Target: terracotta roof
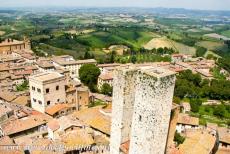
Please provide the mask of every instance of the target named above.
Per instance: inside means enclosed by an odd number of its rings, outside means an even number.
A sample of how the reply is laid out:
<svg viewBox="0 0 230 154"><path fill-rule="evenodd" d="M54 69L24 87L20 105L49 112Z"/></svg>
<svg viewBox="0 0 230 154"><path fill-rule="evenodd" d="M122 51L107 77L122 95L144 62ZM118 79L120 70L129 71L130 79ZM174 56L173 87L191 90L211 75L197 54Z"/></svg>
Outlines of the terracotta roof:
<svg viewBox="0 0 230 154"><path fill-rule="evenodd" d="M45 111L46 113L52 116L56 113L66 108L70 108L70 106L66 104L56 104L56 105L48 107Z"/></svg>
<svg viewBox="0 0 230 154"><path fill-rule="evenodd" d="M10 68L8 64L4 63L2 64L0 64L0 71L9 71Z"/></svg>
<svg viewBox="0 0 230 154"><path fill-rule="evenodd" d="M13 93L9 92L4 92L0 91L0 99L2 99L8 102L9 102L13 101L16 97L17 96Z"/></svg>
<svg viewBox="0 0 230 154"><path fill-rule="evenodd" d="M95 99L100 100L106 102L112 102L112 97L106 95L95 93L90 93L90 97L94 97Z"/></svg>
<svg viewBox="0 0 230 154"><path fill-rule="evenodd" d="M78 119L82 121L93 128L102 132L109 135L110 133L111 122L111 118L110 117L105 115L100 112L101 107L100 106L98 107L84 109L80 111L74 113L73 115L78 118Z"/></svg>
<svg viewBox="0 0 230 154"><path fill-rule="evenodd" d="M13 111L13 109L9 107L9 106L4 103L0 103L0 115L6 114L7 113Z"/></svg>
<svg viewBox="0 0 230 154"><path fill-rule="evenodd" d="M219 137L220 142L224 142L225 143L230 144L230 129L223 127L218 127L218 131Z"/></svg>
<svg viewBox="0 0 230 154"><path fill-rule="evenodd" d="M84 86L85 87L77 87L76 90L79 91L87 91L85 92L89 91L88 87Z"/></svg>
<svg viewBox="0 0 230 154"><path fill-rule="evenodd" d="M187 114L180 113L178 117L178 119L177 123L188 125L198 126L199 124L199 118L193 117L192 117Z"/></svg>
<svg viewBox="0 0 230 154"><path fill-rule="evenodd" d="M61 137L62 142L64 142L64 143L67 148L70 147L84 146L88 146L93 144L95 143L92 137L93 136L89 134L86 130L82 129L80 130L75 130L67 133L62 136Z"/></svg>
<svg viewBox="0 0 230 154"><path fill-rule="evenodd" d="M130 140L127 141L121 144L120 149L124 154L128 154L129 152Z"/></svg>
<svg viewBox="0 0 230 154"><path fill-rule="evenodd" d="M51 120L50 122L48 122L47 126L53 131L55 131L59 129L60 127L60 126L57 120L55 119Z"/></svg>
<svg viewBox="0 0 230 154"><path fill-rule="evenodd" d="M1 137L0 140L0 145L10 145L14 144L12 139L8 136L3 136L5 137Z"/></svg>
<svg viewBox="0 0 230 154"><path fill-rule="evenodd" d="M14 72L14 75L18 76L19 75L30 75L34 72L31 70L22 70L24 71Z"/></svg>
<svg viewBox="0 0 230 154"><path fill-rule="evenodd" d="M25 53L20 55L23 56L21 57L31 60L37 59L35 58L37 57L29 53Z"/></svg>
<svg viewBox="0 0 230 154"><path fill-rule="evenodd" d="M96 66L104 68L105 67L114 67L122 65L118 63L113 63L109 64L99 64Z"/></svg>
<svg viewBox="0 0 230 154"><path fill-rule="evenodd" d="M41 61L38 61L37 64L39 67L44 68L55 68L51 61L45 60Z"/></svg>
<svg viewBox="0 0 230 154"><path fill-rule="evenodd" d="M44 72L46 73L41 73L31 76L30 75L30 79L35 80L42 82L49 81L55 79L64 78L64 76L56 72Z"/></svg>
<svg viewBox="0 0 230 154"><path fill-rule="evenodd" d="M12 121L8 121L5 123L1 125L2 129L6 136L7 135L11 135L20 132L36 127L47 123L50 119L50 117L43 114L39 115L34 115L20 119L16 119ZM18 127L15 127L16 126Z"/></svg>
<svg viewBox="0 0 230 154"><path fill-rule="evenodd" d="M30 97L28 96L20 96L18 97L14 100L11 102L14 103L26 106L28 104L29 104Z"/></svg>
<svg viewBox="0 0 230 154"><path fill-rule="evenodd" d="M113 80L113 75L110 71L109 73L102 73L99 77L100 79L105 80Z"/></svg>
<svg viewBox="0 0 230 154"><path fill-rule="evenodd" d="M13 40L7 41L9 40L6 40L0 43L0 47L4 46L15 45L24 44L24 42L23 41Z"/></svg>
<svg viewBox="0 0 230 154"><path fill-rule="evenodd" d="M210 133L206 131L202 131L196 130L191 132L187 135L185 140L184 143L179 146L179 150L183 153L188 154L210 154L212 151L215 145L216 139L216 137L211 134Z"/></svg>
<svg viewBox="0 0 230 154"><path fill-rule="evenodd" d="M219 148L216 154L229 154L230 153L230 149L226 149L225 147L225 149L221 148Z"/></svg>

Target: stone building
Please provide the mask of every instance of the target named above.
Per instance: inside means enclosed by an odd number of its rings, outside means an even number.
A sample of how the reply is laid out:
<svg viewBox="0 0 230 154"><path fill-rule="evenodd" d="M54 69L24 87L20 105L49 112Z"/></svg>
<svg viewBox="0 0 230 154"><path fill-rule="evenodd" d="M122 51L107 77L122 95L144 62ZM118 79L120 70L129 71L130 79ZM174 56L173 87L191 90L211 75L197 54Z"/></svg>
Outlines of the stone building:
<svg viewBox="0 0 230 154"><path fill-rule="evenodd" d="M71 77L73 78L75 77L79 77L79 71L80 67L84 64L95 64L97 63L96 60L92 59L84 60L80 60L76 61L72 56L66 55L62 55L64 56L57 56L52 58L53 63L55 67L60 67L60 68L69 70L71 72L69 72Z"/></svg>
<svg viewBox="0 0 230 154"><path fill-rule="evenodd" d="M41 73L30 77L29 80L30 89L31 103L32 108L43 113L44 113L47 107L54 106L55 104L64 103L66 102L65 85L66 84L65 77L62 75L56 72L47 72L45 73Z"/></svg>
<svg viewBox="0 0 230 154"><path fill-rule="evenodd" d="M79 110L83 109L88 108L89 102L89 89L86 87L77 87L76 92L76 104L77 110Z"/></svg>
<svg viewBox="0 0 230 154"><path fill-rule="evenodd" d="M188 129L194 129L194 130L199 128L199 118L195 117L191 117L190 115L182 113L181 112L178 116L177 124L176 129L178 133L182 133L184 132Z"/></svg>
<svg viewBox="0 0 230 154"><path fill-rule="evenodd" d="M11 54L11 51L16 50L31 49L30 41L26 39L25 39L22 41L15 40L11 39L6 39L6 40L0 43L0 54Z"/></svg>
<svg viewBox="0 0 230 154"><path fill-rule="evenodd" d="M111 153L116 154L120 153L120 145L126 141L130 140L129 151L130 154L138 154L142 153L147 154L159 153L163 153L166 149L170 117L175 81L175 74L174 72L157 67L146 67L136 68L131 66L126 68L119 68L115 73L114 77L114 81L112 115L112 123L111 134L110 147Z"/></svg>
<svg viewBox="0 0 230 154"><path fill-rule="evenodd" d="M109 84L112 88L113 84L113 73L111 72L105 72L107 73L102 73L98 78L98 85L97 86L100 91L101 89L104 83L105 84Z"/></svg>

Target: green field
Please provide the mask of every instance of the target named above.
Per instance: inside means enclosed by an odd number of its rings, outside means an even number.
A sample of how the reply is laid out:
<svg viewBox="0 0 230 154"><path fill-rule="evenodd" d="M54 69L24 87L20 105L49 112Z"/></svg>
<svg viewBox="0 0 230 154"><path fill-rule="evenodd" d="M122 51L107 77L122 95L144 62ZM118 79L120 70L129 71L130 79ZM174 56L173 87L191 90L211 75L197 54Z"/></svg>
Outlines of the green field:
<svg viewBox="0 0 230 154"><path fill-rule="evenodd" d="M225 31L221 32L221 35L223 35L230 38L230 30Z"/></svg>
<svg viewBox="0 0 230 154"><path fill-rule="evenodd" d="M199 42L195 45L200 46L206 48L209 50L214 51L223 52L227 52L228 50L228 49L227 45L220 41L202 41L200 42Z"/></svg>
<svg viewBox="0 0 230 154"><path fill-rule="evenodd" d="M204 56L205 57L209 56L207 55L212 55L217 58L221 58L222 57L212 51L211 52L210 50L206 52Z"/></svg>
<svg viewBox="0 0 230 154"><path fill-rule="evenodd" d="M88 46L93 49L98 48L106 48L110 46L110 45L125 44L129 46L131 46L135 48L140 48L146 43L151 40L154 36L155 35L150 32L144 31L137 31L125 29L116 30L115 28L115 30L106 32L104 31L99 31L88 34L81 36L77 37L78 42L80 42L80 43Z"/></svg>

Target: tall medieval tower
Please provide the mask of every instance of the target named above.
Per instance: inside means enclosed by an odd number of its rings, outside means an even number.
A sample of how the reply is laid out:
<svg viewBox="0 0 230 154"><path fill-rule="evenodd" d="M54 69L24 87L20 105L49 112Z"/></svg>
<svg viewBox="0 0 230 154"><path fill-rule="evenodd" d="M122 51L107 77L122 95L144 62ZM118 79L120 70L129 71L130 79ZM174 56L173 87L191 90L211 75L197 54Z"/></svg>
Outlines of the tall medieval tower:
<svg viewBox="0 0 230 154"><path fill-rule="evenodd" d="M129 140L130 141L129 152L131 154L141 154L139 153L147 154L164 153L166 149L166 145L168 133L170 116L172 106L172 102L175 83L175 73L161 68L151 67L136 69L138 68L119 68L115 74L114 82L114 86L112 119L111 138L110 145L110 149L112 154L119 154L120 152L119 148L121 144Z"/></svg>

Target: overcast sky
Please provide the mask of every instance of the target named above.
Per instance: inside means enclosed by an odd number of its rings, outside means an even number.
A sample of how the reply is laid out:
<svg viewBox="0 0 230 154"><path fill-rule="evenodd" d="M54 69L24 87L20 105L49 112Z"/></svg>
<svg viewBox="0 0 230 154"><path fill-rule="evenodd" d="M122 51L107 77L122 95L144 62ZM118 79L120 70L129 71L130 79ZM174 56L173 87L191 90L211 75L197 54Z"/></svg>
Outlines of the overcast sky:
<svg viewBox="0 0 230 154"><path fill-rule="evenodd" d="M109 6L120 7L124 6L125 7L157 7L178 8L198 9L213 10L230 10L230 0L0 0L0 7L17 7L38 6L74 6L79 7L83 6L88 7L105 7Z"/></svg>

